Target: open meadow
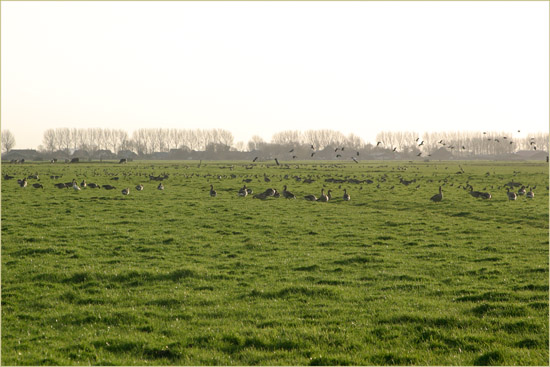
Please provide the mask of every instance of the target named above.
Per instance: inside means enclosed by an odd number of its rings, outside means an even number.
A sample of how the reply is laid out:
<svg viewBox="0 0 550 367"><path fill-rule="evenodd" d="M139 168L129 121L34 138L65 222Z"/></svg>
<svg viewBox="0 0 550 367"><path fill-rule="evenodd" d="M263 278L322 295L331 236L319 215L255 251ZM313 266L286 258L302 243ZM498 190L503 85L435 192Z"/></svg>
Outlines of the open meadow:
<svg viewBox="0 0 550 367"><path fill-rule="evenodd" d="M2 164L1 231L2 365L549 365L549 230L548 163L536 162L291 162L191 162L138 162ZM514 181L534 190L534 199L520 194L515 202L508 200L505 185ZM252 196L272 187L282 193L285 184L297 199L275 198L257 199ZM116 186L113 190L94 188L57 188L53 184L73 181ZM304 195L319 195L322 189L333 191L329 202L306 201ZM467 184L475 190L491 193L492 199L473 198ZM245 183L254 193L241 198L237 193ZM36 174L23 189L16 180ZM442 202L429 200L442 186ZM342 199L344 188L352 196L348 202ZM209 196L211 183L218 196ZM129 187L129 196L120 192ZM135 190L141 182L145 190Z"/></svg>

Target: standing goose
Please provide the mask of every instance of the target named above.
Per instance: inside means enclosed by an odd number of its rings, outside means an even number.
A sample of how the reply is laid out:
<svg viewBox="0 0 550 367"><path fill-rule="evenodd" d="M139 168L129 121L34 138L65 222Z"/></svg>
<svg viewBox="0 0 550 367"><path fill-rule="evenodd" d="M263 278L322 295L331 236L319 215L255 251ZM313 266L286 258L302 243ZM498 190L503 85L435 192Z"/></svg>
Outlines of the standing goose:
<svg viewBox="0 0 550 367"><path fill-rule="evenodd" d="M217 196L217 192L213 189L213 185L211 183L210 188L210 195L211 197L215 197Z"/></svg>
<svg viewBox="0 0 550 367"><path fill-rule="evenodd" d="M346 189L344 189L344 191L343 200L348 201L350 201L350 195L348 194Z"/></svg>
<svg viewBox="0 0 550 367"><path fill-rule="evenodd" d="M136 190L139 191L143 191L144 187L141 183L140 184L136 186Z"/></svg>
<svg viewBox="0 0 550 367"><path fill-rule="evenodd" d="M518 191L518 193L516 194L521 195L525 195L526 193L526 191L525 186L522 186Z"/></svg>
<svg viewBox="0 0 550 367"><path fill-rule="evenodd" d="M430 198L431 201L438 202L442 201L443 196L442 193L442 188L443 187L439 186L439 192L440 193L436 194Z"/></svg>
<svg viewBox="0 0 550 367"><path fill-rule="evenodd" d="M82 188L86 188L87 186L87 184L85 180L84 180L81 182L81 186Z"/></svg>
<svg viewBox="0 0 550 367"><path fill-rule="evenodd" d="M517 194L514 192L510 192L510 188L507 188L507 195L509 200L516 200L517 198Z"/></svg>
<svg viewBox="0 0 550 367"><path fill-rule="evenodd" d="M246 197L248 195L248 191L247 190L246 185L245 185L239 190L238 195L242 197Z"/></svg>
<svg viewBox="0 0 550 367"><path fill-rule="evenodd" d="M27 187L27 179L25 178L21 180L18 180L18 182L20 186L20 187L24 188Z"/></svg>
<svg viewBox="0 0 550 367"><path fill-rule="evenodd" d="M534 193L531 188L530 191L526 193L526 198L534 198Z"/></svg>
<svg viewBox="0 0 550 367"><path fill-rule="evenodd" d="M161 183L163 182L159 183L158 187L156 188L159 190L164 190L164 185Z"/></svg>
<svg viewBox="0 0 550 367"><path fill-rule="evenodd" d="M328 202L329 200L328 196L324 193L324 189L321 190L321 193L320 197L316 200L319 201L324 202Z"/></svg>
<svg viewBox="0 0 550 367"><path fill-rule="evenodd" d="M34 183L32 186L35 188L42 188L43 190L43 185L39 183Z"/></svg>
<svg viewBox="0 0 550 367"><path fill-rule="evenodd" d="M126 188L122 190L122 194L125 195L129 195L129 188Z"/></svg>
<svg viewBox="0 0 550 367"><path fill-rule="evenodd" d="M73 182L73 186L72 186L75 191L80 191L81 189L76 182Z"/></svg>
<svg viewBox="0 0 550 367"><path fill-rule="evenodd" d="M287 185L284 185L282 193L285 198L290 199L296 199L296 196L292 193L289 191L287 191Z"/></svg>

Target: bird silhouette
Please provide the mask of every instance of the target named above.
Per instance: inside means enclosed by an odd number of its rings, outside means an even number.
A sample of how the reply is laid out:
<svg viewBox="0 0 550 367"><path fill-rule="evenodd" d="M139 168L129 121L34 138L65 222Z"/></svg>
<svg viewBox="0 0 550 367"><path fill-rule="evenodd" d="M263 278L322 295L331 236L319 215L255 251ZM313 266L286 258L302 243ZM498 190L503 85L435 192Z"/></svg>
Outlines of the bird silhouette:
<svg viewBox="0 0 550 367"><path fill-rule="evenodd" d="M393 148L393 152L396 152L396 149L398 148Z"/></svg>
<svg viewBox="0 0 550 367"><path fill-rule="evenodd" d="M378 141L380 142L377 142L376 148L377 147L383 142Z"/></svg>
<svg viewBox="0 0 550 367"><path fill-rule="evenodd" d="M258 158L259 157L255 157L252 162L255 162Z"/></svg>
<svg viewBox="0 0 550 367"><path fill-rule="evenodd" d="M280 165L278 160L279 159L275 158L275 161L277 165Z"/></svg>

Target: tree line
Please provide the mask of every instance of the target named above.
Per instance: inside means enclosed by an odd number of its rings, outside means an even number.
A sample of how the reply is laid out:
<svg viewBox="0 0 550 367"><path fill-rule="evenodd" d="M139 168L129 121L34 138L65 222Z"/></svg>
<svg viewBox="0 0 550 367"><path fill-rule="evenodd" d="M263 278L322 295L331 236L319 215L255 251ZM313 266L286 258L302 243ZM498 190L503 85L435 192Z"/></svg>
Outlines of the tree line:
<svg viewBox="0 0 550 367"><path fill-rule="evenodd" d="M161 128L139 129L129 135L126 131L119 129L90 128L86 129L74 128L46 129L43 135L42 145L37 148L40 153L64 152L70 154L76 151L85 151L92 155L99 151L109 151L115 154L122 152L134 152L138 157L175 150L186 152L209 152L213 153L234 152L260 152L267 156L286 154L285 158L303 159L313 157L316 152L319 158L331 159L343 154L331 154L339 149L364 153L383 152L399 153L401 157L428 156L441 149L449 151L457 158L465 158L477 156L494 156L510 154L522 150L535 150L548 151L549 138L548 133L538 133L520 138L509 132L482 132L452 131L421 133L410 131L382 131L377 134L375 142L366 142L360 137L354 134L345 135L338 131L326 129L301 131L297 130L288 130L275 133L268 142L256 134L247 143L235 142L232 132L222 129L167 129ZM10 151L15 145L15 138L9 130L2 130L2 152Z"/></svg>

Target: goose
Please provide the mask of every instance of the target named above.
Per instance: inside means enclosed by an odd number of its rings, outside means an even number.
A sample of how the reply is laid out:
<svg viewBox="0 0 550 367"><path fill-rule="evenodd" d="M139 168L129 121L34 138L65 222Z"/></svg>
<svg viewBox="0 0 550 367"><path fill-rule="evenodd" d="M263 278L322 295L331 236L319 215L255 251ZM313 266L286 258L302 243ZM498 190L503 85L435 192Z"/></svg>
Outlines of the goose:
<svg viewBox="0 0 550 367"><path fill-rule="evenodd" d="M269 189L266 189L264 193L267 195L265 196L274 196L276 192L276 190L272 188L267 188Z"/></svg>
<svg viewBox="0 0 550 367"><path fill-rule="evenodd" d="M266 192L262 192L264 193L259 193L254 195L253 198L264 200L268 197L268 196Z"/></svg>
<svg viewBox="0 0 550 367"><path fill-rule="evenodd" d="M27 187L27 181L25 177L24 179L20 180L18 180L18 182L21 188L23 188Z"/></svg>
<svg viewBox="0 0 550 367"><path fill-rule="evenodd" d="M350 195L348 194L346 189L344 189L344 191L343 200L348 201L350 201Z"/></svg>
<svg viewBox="0 0 550 367"><path fill-rule="evenodd" d="M75 191L80 191L81 189L76 182L73 182L73 186L72 186Z"/></svg>
<svg viewBox="0 0 550 367"><path fill-rule="evenodd" d="M66 188L68 187L64 184L66 183L58 183L54 184L54 186L60 189Z"/></svg>
<svg viewBox="0 0 550 367"><path fill-rule="evenodd" d="M280 194L275 188L274 191L273 197L278 198L280 197Z"/></svg>
<svg viewBox="0 0 550 367"><path fill-rule="evenodd" d="M469 194L474 197L477 198L482 197L480 196L484 193L478 191L474 191L472 186L470 185L468 185L470 189Z"/></svg>
<svg viewBox="0 0 550 367"><path fill-rule="evenodd" d="M534 191L533 193L532 188L530 191L526 193L526 198L534 198Z"/></svg>
<svg viewBox="0 0 550 367"><path fill-rule="evenodd" d="M82 181L80 186L83 188L86 188L87 186L87 184L85 180Z"/></svg>
<svg viewBox="0 0 550 367"><path fill-rule="evenodd" d="M94 183L91 183L87 184L87 187L92 188L100 188L100 185L98 185Z"/></svg>
<svg viewBox="0 0 550 367"><path fill-rule="evenodd" d="M515 192L510 192L510 190L511 189L507 188L507 195L509 200L516 200L517 198L517 196Z"/></svg>
<svg viewBox="0 0 550 367"><path fill-rule="evenodd" d="M126 188L122 190L122 194L125 195L129 195L129 188Z"/></svg>
<svg viewBox="0 0 550 367"><path fill-rule="evenodd" d="M136 190L139 191L143 191L144 187L141 183L140 184L136 186Z"/></svg>
<svg viewBox="0 0 550 367"><path fill-rule="evenodd" d="M480 195L481 198L486 199L491 199L492 197L492 195L488 192L481 192Z"/></svg>
<svg viewBox="0 0 550 367"><path fill-rule="evenodd" d="M246 197L248 194L248 192L245 184L239 191L238 194L239 196Z"/></svg>
<svg viewBox="0 0 550 367"><path fill-rule="evenodd" d="M253 190L251 188L247 188L246 190L248 195L249 195L253 194Z"/></svg>
<svg viewBox="0 0 550 367"><path fill-rule="evenodd" d="M521 195L525 195L526 193L526 191L525 186L522 186L518 191L518 193L516 194Z"/></svg>
<svg viewBox="0 0 550 367"><path fill-rule="evenodd" d="M430 198L431 201L438 202L442 201L443 196L442 193L442 188L443 187L439 186L439 193L434 195Z"/></svg>
<svg viewBox="0 0 550 367"><path fill-rule="evenodd" d="M215 197L217 196L217 192L213 189L213 185L210 185L210 195L211 197Z"/></svg>
<svg viewBox="0 0 550 367"><path fill-rule="evenodd" d="M157 187L158 190L164 190L164 186L161 181Z"/></svg>
<svg viewBox="0 0 550 367"><path fill-rule="evenodd" d="M324 193L324 189L321 190L321 193L320 197L316 200L319 201L324 202L328 202L329 200L328 196Z"/></svg>
<svg viewBox="0 0 550 367"><path fill-rule="evenodd" d="M287 191L287 185L284 185L282 193L285 198L290 199L296 199L296 196L292 193L289 191Z"/></svg>
<svg viewBox="0 0 550 367"><path fill-rule="evenodd" d="M111 185L104 185L100 187L107 190L109 190L115 189L117 188Z"/></svg>
<svg viewBox="0 0 550 367"><path fill-rule="evenodd" d="M34 183L32 186L35 188L42 188L43 190L43 185L39 183Z"/></svg>
<svg viewBox="0 0 550 367"><path fill-rule="evenodd" d="M329 189L327 193L328 200L332 200L332 190Z"/></svg>
<svg viewBox="0 0 550 367"><path fill-rule="evenodd" d="M307 195L303 198L310 201L316 201L318 200L316 196L314 195Z"/></svg>

